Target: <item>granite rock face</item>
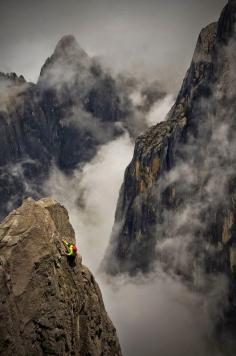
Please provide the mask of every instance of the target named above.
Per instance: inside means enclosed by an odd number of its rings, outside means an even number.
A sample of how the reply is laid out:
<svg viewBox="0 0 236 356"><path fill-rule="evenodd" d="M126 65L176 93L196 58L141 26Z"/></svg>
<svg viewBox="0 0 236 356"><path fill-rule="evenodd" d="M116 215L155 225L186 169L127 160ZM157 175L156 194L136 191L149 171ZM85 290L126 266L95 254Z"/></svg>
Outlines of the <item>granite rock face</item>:
<svg viewBox="0 0 236 356"><path fill-rule="evenodd" d="M75 234L69 220L68 214L65 208L53 199L47 198L37 201L29 198L23 202L21 207L11 212L3 221L0 226L0 355L7 355L109 355L122 355L115 329L105 310L100 290L93 276L87 268L81 264L82 257L77 254L75 266L70 266L64 253L62 239L66 237L70 241L75 242Z"/></svg>
<svg viewBox="0 0 236 356"><path fill-rule="evenodd" d="M230 278L231 287L235 290L234 275L235 270L236 216L235 154L236 150L235 103L236 96L235 65L235 41L236 1L229 1L224 9L218 22L211 24L202 30L199 36L192 62L183 82L181 89L175 103L165 121L149 129L142 135L137 138L133 158L125 173L124 182L121 188L111 240L102 267L110 273L149 271L157 259L162 261L170 268L190 279L195 277L197 268L203 269L209 272L225 272ZM158 247L165 239L172 242L174 251L168 251Z"/></svg>

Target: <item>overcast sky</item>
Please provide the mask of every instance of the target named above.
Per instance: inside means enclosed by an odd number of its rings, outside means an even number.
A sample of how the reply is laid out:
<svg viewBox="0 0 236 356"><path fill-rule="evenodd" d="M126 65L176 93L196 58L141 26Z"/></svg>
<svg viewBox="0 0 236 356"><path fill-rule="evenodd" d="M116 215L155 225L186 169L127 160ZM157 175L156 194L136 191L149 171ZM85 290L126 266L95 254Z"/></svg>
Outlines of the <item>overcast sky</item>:
<svg viewBox="0 0 236 356"><path fill-rule="evenodd" d="M227 1L223 0L73 0L0 0L0 70L21 73L29 80L33 81L37 80L40 69L44 61L52 52L58 40L65 34L74 34L81 46L90 54L104 57L107 63L116 70L131 70L134 74L161 78L175 86L182 80L191 59L200 29L209 23L218 19L221 10Z"/></svg>

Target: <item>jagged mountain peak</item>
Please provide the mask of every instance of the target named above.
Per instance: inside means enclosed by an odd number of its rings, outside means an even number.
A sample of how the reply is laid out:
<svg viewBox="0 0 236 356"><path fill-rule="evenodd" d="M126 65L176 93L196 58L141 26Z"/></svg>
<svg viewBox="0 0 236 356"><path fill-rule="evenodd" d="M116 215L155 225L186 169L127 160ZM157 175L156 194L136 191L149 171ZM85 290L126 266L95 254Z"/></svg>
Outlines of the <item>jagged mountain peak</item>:
<svg viewBox="0 0 236 356"><path fill-rule="evenodd" d="M19 75L19 76L14 72L7 73L1 72L0 73L0 81L6 81L12 84L21 84L26 83L26 81L23 75Z"/></svg>
<svg viewBox="0 0 236 356"><path fill-rule="evenodd" d="M79 44L75 37L72 35L66 35L62 37L57 44L54 53L54 55L61 56L72 56L70 55L85 56L86 58L87 54L86 53Z"/></svg>
<svg viewBox="0 0 236 356"><path fill-rule="evenodd" d="M39 80L44 79L48 79L48 75L52 75L52 71L57 77L58 71L60 72L69 71L73 70L74 71L80 70L88 67L89 63L89 57L79 44L76 39L73 35L66 35L61 38L57 44L53 53L46 61L43 66L41 70Z"/></svg>

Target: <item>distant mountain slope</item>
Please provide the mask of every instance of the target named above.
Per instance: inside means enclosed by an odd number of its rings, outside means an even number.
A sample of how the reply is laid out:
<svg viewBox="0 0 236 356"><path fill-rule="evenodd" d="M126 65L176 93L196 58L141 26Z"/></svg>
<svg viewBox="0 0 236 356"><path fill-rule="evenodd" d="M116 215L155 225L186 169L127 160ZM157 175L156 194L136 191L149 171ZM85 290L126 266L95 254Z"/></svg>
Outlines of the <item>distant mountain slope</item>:
<svg viewBox="0 0 236 356"><path fill-rule="evenodd" d="M53 162L62 170L69 172L76 167L89 161L96 153L99 146L122 134L125 128L133 138L147 126L140 109L140 115L136 115L136 110L129 97L130 84L120 77L115 79L96 59L88 56L79 45L73 36L69 35L62 38L57 45L53 54L46 61L42 68L37 84L27 83L22 76L18 77L15 73L7 74L0 73L0 217L3 216L13 208L19 205L25 196L39 197L43 195L41 186ZM154 93L150 92L151 97ZM159 96L164 94L160 92ZM149 94L145 94L147 98Z"/></svg>

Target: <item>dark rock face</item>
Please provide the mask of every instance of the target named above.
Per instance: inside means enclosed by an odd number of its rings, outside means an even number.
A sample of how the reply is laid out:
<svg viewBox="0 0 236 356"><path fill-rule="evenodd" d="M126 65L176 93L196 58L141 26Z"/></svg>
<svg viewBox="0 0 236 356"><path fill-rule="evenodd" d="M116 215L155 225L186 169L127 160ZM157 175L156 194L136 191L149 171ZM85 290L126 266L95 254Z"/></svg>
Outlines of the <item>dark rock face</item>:
<svg viewBox="0 0 236 356"><path fill-rule="evenodd" d="M236 131L235 122L235 100L236 96L235 65L235 31L236 1L229 1L222 13L218 23L213 23L201 31L191 65L187 73L175 104L168 115L167 120L151 128L137 139L133 158L125 173L124 181L120 193L111 240L103 266L109 273L149 271L157 258L172 269L188 278L193 278L197 268L210 272L226 272L230 278L231 288L235 290L235 246L236 238L235 169L236 157L235 137ZM173 239L173 251L167 251L161 246L164 239Z"/></svg>
<svg viewBox="0 0 236 356"><path fill-rule="evenodd" d="M108 71L104 70L97 60L89 57L80 47L73 36L65 36L59 41L52 56L47 59L43 67L37 84L27 83L22 76L18 77L15 73L7 74L0 74L0 140L1 144L0 157L0 217L4 216L13 208L18 206L24 197L31 196L38 198L43 195L41 186L48 173L52 163L68 173L77 166L90 160L95 154L99 146L121 134L124 130L116 123L121 122L132 135L136 134L134 127L133 107L124 86L120 86ZM145 123L140 121L140 129L145 128Z"/></svg>
<svg viewBox="0 0 236 356"><path fill-rule="evenodd" d="M121 355L121 352L115 329L105 310L100 290L94 278L88 269L81 264L81 256L77 254L75 267L70 266L64 253L62 238L67 237L68 241L75 242L75 235L72 227L69 222L68 214L64 207L52 199L48 198L36 201L30 198L24 201L23 205L4 219L0 226L0 355L7 355L87 355Z"/></svg>

